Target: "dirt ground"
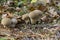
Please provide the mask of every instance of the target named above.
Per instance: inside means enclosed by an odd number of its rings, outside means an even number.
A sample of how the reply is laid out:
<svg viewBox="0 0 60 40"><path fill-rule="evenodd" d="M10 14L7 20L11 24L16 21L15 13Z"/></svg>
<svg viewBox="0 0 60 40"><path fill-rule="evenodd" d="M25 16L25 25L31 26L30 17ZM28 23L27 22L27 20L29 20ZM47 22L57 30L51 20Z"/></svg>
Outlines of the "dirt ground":
<svg viewBox="0 0 60 40"><path fill-rule="evenodd" d="M8 27L5 28L2 25L0 25L0 38L4 38L8 40L44 40L42 39L43 38L47 36L44 36L45 34L44 32L43 33L41 33L42 28L41 25L28 25L28 26L23 24L22 25L18 25L16 28L8 28ZM46 35L49 35L49 34L46 34ZM47 25L48 26L48 25ZM19 26L19 27L18 27ZM55 37L55 36L54 37ZM45 39L44 39L45 40ZM48 39L47 40L48 40ZM52 39L53 40L53 39ZM55 40L55 39L54 40Z"/></svg>

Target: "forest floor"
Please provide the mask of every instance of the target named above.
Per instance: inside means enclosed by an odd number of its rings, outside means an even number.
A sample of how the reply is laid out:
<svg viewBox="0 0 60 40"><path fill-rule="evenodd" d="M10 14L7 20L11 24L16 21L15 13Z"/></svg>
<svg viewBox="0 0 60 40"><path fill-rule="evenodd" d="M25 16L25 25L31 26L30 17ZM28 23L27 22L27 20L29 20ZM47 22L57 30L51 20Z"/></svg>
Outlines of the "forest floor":
<svg viewBox="0 0 60 40"><path fill-rule="evenodd" d="M7 27L5 28L2 25L0 25L0 38L6 39L6 40L43 40L43 39L40 39L41 37L44 38L44 33L42 33L43 36L41 36L41 30L43 30L42 28L43 28L41 25L25 25L25 24L23 24L21 25L20 23L16 28L9 28ZM46 28L48 25L45 25ZM57 40L57 39L54 39L54 40ZM45 36L45 37L47 37ZM44 26L44 25L43 26ZM18 26L19 26L19 27ZM48 34L47 34L48 35ZM44 39L45 40L45 39ZM48 40L48 39L47 39ZM53 40L53 39L52 39Z"/></svg>

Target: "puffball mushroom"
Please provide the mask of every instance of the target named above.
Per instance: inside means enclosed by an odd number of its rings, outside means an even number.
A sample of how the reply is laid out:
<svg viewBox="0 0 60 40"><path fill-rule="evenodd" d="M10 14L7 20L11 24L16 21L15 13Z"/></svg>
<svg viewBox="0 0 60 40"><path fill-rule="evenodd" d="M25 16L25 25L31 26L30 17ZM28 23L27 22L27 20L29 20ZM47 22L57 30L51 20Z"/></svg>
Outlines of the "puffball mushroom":
<svg viewBox="0 0 60 40"><path fill-rule="evenodd" d="M11 22L12 27L15 27L18 22L16 17L15 19L14 16L11 20L12 24Z"/></svg>

